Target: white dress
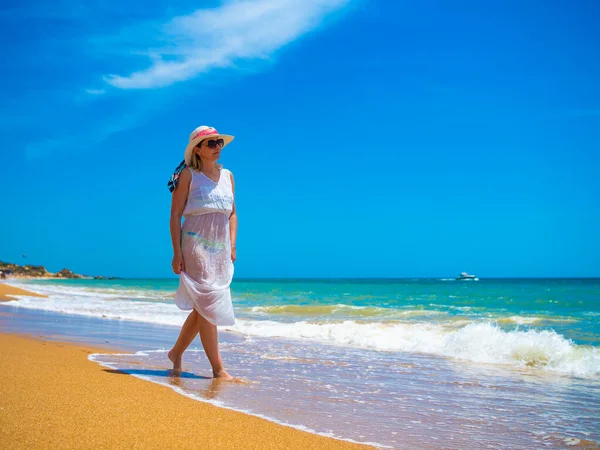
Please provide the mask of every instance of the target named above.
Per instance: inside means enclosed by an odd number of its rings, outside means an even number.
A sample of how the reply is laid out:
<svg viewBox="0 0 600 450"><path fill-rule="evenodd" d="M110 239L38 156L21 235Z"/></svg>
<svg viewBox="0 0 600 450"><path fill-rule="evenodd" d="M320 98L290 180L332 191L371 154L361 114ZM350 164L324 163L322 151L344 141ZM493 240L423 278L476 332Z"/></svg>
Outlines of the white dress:
<svg viewBox="0 0 600 450"><path fill-rule="evenodd" d="M180 283L175 295L175 303L182 310L194 309L213 325L222 326L232 326L235 322L230 291L234 271L231 254L229 219L233 206L233 191L230 172L221 168L219 181L215 182L202 173L189 169L192 175L187 202L183 214L185 219L182 228L182 251L185 271L180 274Z"/></svg>

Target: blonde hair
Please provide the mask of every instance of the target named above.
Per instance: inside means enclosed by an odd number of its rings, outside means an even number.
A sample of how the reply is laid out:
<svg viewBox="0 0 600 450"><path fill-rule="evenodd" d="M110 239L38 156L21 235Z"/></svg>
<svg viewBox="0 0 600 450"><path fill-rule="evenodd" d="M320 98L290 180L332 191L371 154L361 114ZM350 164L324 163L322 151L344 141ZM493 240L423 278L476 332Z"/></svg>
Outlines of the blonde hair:
<svg viewBox="0 0 600 450"><path fill-rule="evenodd" d="M205 140L201 141L200 141L192 151L191 158L191 162L189 166L192 170L201 171L203 166L202 161L200 157L196 152L195 149L200 147L203 141ZM216 164L217 169L221 170L222 168L222 164Z"/></svg>

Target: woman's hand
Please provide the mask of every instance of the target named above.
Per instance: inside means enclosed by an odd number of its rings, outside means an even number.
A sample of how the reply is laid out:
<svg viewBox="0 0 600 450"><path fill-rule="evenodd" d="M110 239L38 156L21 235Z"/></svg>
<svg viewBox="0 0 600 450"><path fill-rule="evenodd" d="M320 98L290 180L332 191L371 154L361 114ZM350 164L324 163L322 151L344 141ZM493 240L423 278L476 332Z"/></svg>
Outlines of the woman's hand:
<svg viewBox="0 0 600 450"><path fill-rule="evenodd" d="M237 248L233 247L231 249L231 259L234 264L236 260L237 259L236 256L236 249Z"/></svg>
<svg viewBox="0 0 600 450"><path fill-rule="evenodd" d="M172 261L172 269L175 274L179 274L183 271L185 271L184 263L183 258L181 254L175 254Z"/></svg>

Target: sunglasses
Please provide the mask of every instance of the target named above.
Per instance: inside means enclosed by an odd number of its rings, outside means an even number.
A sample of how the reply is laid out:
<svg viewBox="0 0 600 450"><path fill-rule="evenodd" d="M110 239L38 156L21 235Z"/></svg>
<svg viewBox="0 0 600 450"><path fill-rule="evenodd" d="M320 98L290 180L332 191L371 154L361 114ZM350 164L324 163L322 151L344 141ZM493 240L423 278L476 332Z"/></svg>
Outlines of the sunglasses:
<svg viewBox="0 0 600 450"><path fill-rule="evenodd" d="M202 142L206 142L207 147L211 149L215 149L217 146L223 147L224 145L224 140L221 138L215 140L213 139ZM201 143L200 146L202 145Z"/></svg>

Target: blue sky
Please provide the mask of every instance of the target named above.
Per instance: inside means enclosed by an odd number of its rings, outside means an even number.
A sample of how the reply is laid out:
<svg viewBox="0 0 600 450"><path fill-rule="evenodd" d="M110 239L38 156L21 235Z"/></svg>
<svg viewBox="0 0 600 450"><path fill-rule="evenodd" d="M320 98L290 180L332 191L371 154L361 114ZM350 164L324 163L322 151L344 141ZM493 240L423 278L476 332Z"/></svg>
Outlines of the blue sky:
<svg viewBox="0 0 600 450"><path fill-rule="evenodd" d="M161 1L59 2L4 2L0 14L0 33L4 44L0 99L2 144L0 260L44 265L54 271L66 266L79 273L141 277L170 276L169 193L165 182L181 159L190 131L205 123L237 138L223 153L221 162L235 174L239 225L237 277L450 277L465 269L482 277L569 276L600 276L600 32L597 27L600 5L594 1L481 1L261 0L215 2Z"/></svg>

